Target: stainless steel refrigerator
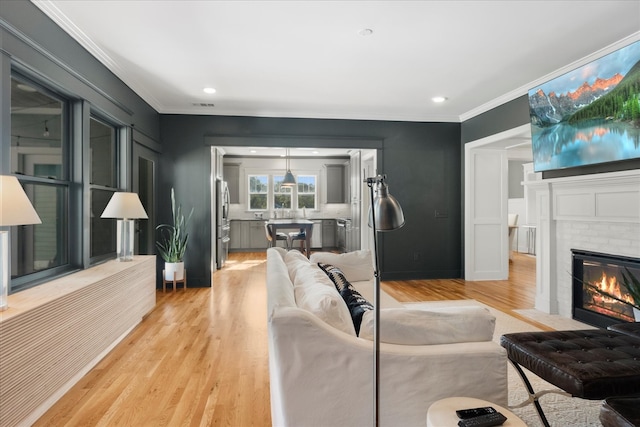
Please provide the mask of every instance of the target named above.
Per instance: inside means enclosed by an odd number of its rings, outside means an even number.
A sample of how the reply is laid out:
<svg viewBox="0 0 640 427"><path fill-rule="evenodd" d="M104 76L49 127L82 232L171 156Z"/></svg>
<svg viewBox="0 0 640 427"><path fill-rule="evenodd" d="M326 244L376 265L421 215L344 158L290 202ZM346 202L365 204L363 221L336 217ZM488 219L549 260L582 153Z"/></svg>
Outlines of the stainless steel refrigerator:
<svg viewBox="0 0 640 427"><path fill-rule="evenodd" d="M230 200L228 187L226 182L221 180L216 180L216 240L217 244L216 257L216 264L218 269L223 267L228 257L230 237L230 229L229 210Z"/></svg>

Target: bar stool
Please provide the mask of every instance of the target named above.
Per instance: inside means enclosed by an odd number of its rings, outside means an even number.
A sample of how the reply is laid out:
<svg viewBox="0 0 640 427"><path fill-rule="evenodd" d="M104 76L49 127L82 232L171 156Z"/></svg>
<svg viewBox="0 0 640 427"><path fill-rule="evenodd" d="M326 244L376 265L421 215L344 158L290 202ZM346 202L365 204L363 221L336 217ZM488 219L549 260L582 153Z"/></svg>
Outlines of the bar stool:
<svg viewBox="0 0 640 427"><path fill-rule="evenodd" d="M289 235L290 248L293 249L294 241L299 240L300 242L300 251L308 256L310 255L310 248L306 247L306 232L303 228L298 232L290 232Z"/></svg>
<svg viewBox="0 0 640 427"><path fill-rule="evenodd" d="M268 243L268 247L276 246L278 240L284 241L286 245L286 249L289 250L290 248L290 242L289 238L285 233L281 232L276 232L276 243L273 242L272 230L268 223L269 222L265 222L265 230L266 236Z"/></svg>

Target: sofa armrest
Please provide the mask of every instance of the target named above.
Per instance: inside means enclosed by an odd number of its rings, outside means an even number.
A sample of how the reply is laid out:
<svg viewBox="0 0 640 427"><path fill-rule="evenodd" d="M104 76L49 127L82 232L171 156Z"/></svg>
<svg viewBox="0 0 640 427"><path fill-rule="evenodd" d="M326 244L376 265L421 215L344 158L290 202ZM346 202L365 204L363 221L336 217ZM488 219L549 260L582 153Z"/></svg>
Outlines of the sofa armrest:
<svg viewBox="0 0 640 427"><path fill-rule="evenodd" d="M372 423L372 399L373 343L341 332L327 325L308 312L294 307L281 307L269 314L269 339L273 426L318 426L330 424L334 426L364 425ZM493 341L422 346L409 346L380 343L380 403L381 425L424 425L427 409L435 401L445 397L462 396L482 398L500 405L507 404L507 375L506 352Z"/></svg>

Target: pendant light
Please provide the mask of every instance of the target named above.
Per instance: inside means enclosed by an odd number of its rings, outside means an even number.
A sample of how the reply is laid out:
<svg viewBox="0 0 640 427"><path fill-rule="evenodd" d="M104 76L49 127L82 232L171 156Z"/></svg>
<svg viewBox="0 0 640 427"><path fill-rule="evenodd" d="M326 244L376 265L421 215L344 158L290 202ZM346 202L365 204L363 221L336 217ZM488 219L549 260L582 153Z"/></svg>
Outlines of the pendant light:
<svg viewBox="0 0 640 427"><path fill-rule="evenodd" d="M282 184L281 182L281 186L288 187L293 187L297 184L296 183L295 179L290 169L289 161L290 163L289 155L289 151L287 148L286 153L286 172Z"/></svg>

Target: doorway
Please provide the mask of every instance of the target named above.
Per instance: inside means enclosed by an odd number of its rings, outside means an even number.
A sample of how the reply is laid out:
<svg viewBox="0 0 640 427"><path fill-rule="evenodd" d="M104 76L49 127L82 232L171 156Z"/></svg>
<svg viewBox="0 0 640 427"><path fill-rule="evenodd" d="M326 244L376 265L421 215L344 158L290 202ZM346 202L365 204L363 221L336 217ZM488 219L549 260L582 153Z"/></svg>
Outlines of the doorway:
<svg viewBox="0 0 640 427"><path fill-rule="evenodd" d="M465 149L465 280L506 280L509 274L509 254L510 246L508 220L508 163L510 158L523 160L530 156L530 125L527 124L498 134L467 143ZM528 222L535 222L535 218L530 218ZM525 223L524 219L519 224Z"/></svg>
<svg viewBox="0 0 640 427"><path fill-rule="evenodd" d="M149 255L155 254L155 239L156 207L156 179L158 160L158 153L134 141L133 152L133 162L134 170L132 179L133 191L138 193L143 206L149 218L136 221L136 229L134 245L134 253Z"/></svg>

